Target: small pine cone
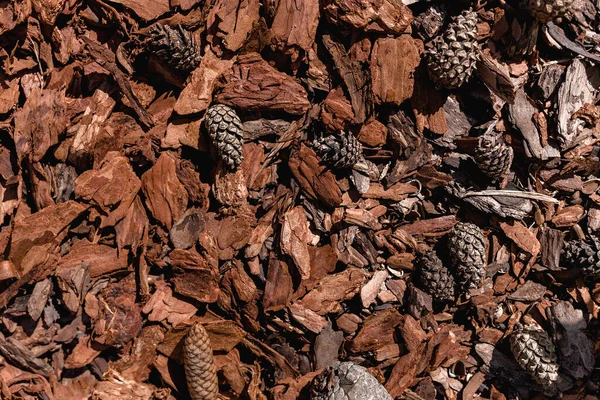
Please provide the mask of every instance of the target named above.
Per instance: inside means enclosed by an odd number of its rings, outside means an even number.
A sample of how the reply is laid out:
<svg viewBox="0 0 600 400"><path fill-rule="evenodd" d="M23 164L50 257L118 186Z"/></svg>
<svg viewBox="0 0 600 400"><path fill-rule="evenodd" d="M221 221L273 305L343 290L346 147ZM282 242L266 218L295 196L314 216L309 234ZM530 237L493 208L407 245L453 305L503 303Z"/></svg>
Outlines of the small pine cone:
<svg viewBox="0 0 600 400"><path fill-rule="evenodd" d="M501 135L497 134L486 134L480 138L478 146L475 153L475 160L478 166L486 175L495 180L501 180L507 175L510 170L514 156L513 149L502 141Z"/></svg>
<svg viewBox="0 0 600 400"><path fill-rule="evenodd" d="M430 78L438 85L450 89L454 89L459 87L468 80L474 69L479 56L478 52L479 48L476 37L477 35L477 14L470 10L468 10L459 15L454 22L450 24L445 32L433 40L426 51L427 63Z"/></svg>
<svg viewBox="0 0 600 400"><path fill-rule="evenodd" d="M517 324L510 338L510 344L511 350L515 359L523 369L529 372L535 381L547 389L552 389L558 380L558 368L557 359L554 345L548 334L539 326L532 324L525 325Z"/></svg>
<svg viewBox="0 0 600 400"><path fill-rule="evenodd" d="M457 282L463 290L480 287L484 280L486 272L486 246L485 239L480 229L475 225L471 223L465 223L459 222L454 227L450 235L448 242L449 249L454 267L456 270L456 276Z"/></svg>
<svg viewBox="0 0 600 400"><path fill-rule="evenodd" d="M443 302L454 300L454 280L452 276L433 250L428 250L421 253L418 258L419 274L419 279L423 288L431 295L434 301Z"/></svg>
<svg viewBox="0 0 600 400"><path fill-rule="evenodd" d="M188 74L199 66L201 58L199 46L191 32L187 31L180 26L175 29L167 25L159 24L152 26L149 32L150 39L148 43L150 50L171 67L175 70L184 74Z"/></svg>
<svg viewBox="0 0 600 400"><path fill-rule="evenodd" d="M569 264L568 267L583 268L585 280L593 280L600 277L600 243L594 236L589 240L573 240L565 242L562 252L562 256L563 262Z"/></svg>
<svg viewBox="0 0 600 400"><path fill-rule="evenodd" d="M531 15L541 22L546 23L565 15L570 8L574 0L526 0L525 4Z"/></svg>
<svg viewBox="0 0 600 400"><path fill-rule="evenodd" d="M331 366L326 369L319 375L314 380L311 387L311 400L348 400L361 399L384 400L393 400L388 392L366 368L351 362L343 362L335 361Z"/></svg>
<svg viewBox="0 0 600 400"><path fill-rule="evenodd" d="M190 329L184 343L184 366L189 393L192 400L212 400L217 399L218 393L218 380L211 346L208 335L204 327L197 321Z"/></svg>
<svg viewBox="0 0 600 400"><path fill-rule="evenodd" d="M361 144L352 133L346 133L342 131L340 135L332 135L316 139L313 144L314 149L324 162L333 167L339 169L351 167L361 160L363 157Z"/></svg>
<svg viewBox="0 0 600 400"><path fill-rule="evenodd" d="M210 137L220 156L231 170L236 170L243 160L243 154L242 150L243 144L243 129L241 121L234 109L225 105L219 104L215 104L208 109L205 120L206 126Z"/></svg>

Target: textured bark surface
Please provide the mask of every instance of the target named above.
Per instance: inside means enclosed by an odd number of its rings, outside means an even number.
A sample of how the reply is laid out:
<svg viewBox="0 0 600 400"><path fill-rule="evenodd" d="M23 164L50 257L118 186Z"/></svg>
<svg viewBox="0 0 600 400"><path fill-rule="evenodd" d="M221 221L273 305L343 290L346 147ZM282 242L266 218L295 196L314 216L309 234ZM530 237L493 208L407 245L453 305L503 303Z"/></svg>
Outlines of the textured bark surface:
<svg viewBox="0 0 600 400"><path fill-rule="evenodd" d="M491 400L561 398L592 400L600 391L600 375L595 367L600 347L600 96L598 3L590 0L564 1L287 0L13 0L0 3L0 399L182 400L191 398L272 400L319 399Z"/></svg>

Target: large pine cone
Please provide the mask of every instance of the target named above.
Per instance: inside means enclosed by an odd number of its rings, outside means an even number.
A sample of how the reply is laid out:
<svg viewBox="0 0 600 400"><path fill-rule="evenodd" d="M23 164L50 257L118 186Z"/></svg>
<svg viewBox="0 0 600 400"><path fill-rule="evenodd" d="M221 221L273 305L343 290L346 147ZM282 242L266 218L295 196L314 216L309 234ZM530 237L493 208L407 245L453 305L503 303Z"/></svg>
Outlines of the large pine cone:
<svg viewBox="0 0 600 400"><path fill-rule="evenodd" d="M184 343L184 366L189 393L192 400L215 400L218 396L218 381L215 364L213 357L213 353L208 334L203 326L197 322L190 329Z"/></svg>
<svg viewBox="0 0 600 400"><path fill-rule="evenodd" d="M201 62L200 49L194 37L191 32L187 31L180 26L174 29L167 25L159 24L152 26L149 32L150 39L148 43L149 49L168 65L175 70L184 74L188 74L196 68Z"/></svg>
<svg viewBox="0 0 600 400"><path fill-rule="evenodd" d="M354 166L358 162L363 158L362 147L360 143L352 133L346 133L342 131L339 135L330 135L326 137L319 138L314 141L313 146L316 152L324 162L332 167L340 169Z"/></svg>
<svg viewBox="0 0 600 400"><path fill-rule="evenodd" d="M351 362L343 362L335 361L332 365L314 379L311 389L311 400L356 400L360 399L381 400L393 400L388 392L366 368Z"/></svg>
<svg viewBox="0 0 600 400"><path fill-rule="evenodd" d="M475 155L475 160L480 169L489 177L496 180L501 180L507 175L510 170L514 156L513 149L502 141L502 136L494 132L481 136Z"/></svg>
<svg viewBox="0 0 600 400"><path fill-rule="evenodd" d="M475 224L459 222L454 227L450 235L448 242L449 249L454 267L456 270L456 276L457 282L463 290L480 287L484 280L486 272L486 246L485 239L480 229Z"/></svg>
<svg viewBox="0 0 600 400"><path fill-rule="evenodd" d="M426 51L427 63L430 78L438 85L450 89L458 88L469 79L474 69L479 56L479 49L476 37L477 35L477 14L470 10L468 10L459 15L454 22L450 24L445 32L433 40Z"/></svg>
<svg viewBox="0 0 600 400"><path fill-rule="evenodd" d="M205 122L209 135L220 156L231 170L236 170L243 160L243 154L242 150L243 144L243 129L241 121L234 109L225 105L217 104L209 108L206 115Z"/></svg>
<svg viewBox="0 0 600 400"><path fill-rule="evenodd" d="M600 275L600 243L595 237L591 237L588 241L584 240L574 240L565 242L563 249L562 256L563 262L567 263L569 267L583 268L585 279L590 280L597 279Z"/></svg>
<svg viewBox="0 0 600 400"><path fill-rule="evenodd" d="M454 279L437 255L434 250L428 250L421 253L418 258L419 274L419 279L423 288L431 295L433 300L439 302L454 301Z"/></svg>
<svg viewBox="0 0 600 400"><path fill-rule="evenodd" d="M510 345L514 357L521 367L530 373L534 380L545 388L550 389L554 387L558 380L558 368L557 359L553 342L546 332L539 326L533 324L523 325L518 323L510 338Z"/></svg>
<svg viewBox="0 0 600 400"><path fill-rule="evenodd" d="M563 16L570 8L574 0L526 0L525 4L531 15L541 22L546 23Z"/></svg>

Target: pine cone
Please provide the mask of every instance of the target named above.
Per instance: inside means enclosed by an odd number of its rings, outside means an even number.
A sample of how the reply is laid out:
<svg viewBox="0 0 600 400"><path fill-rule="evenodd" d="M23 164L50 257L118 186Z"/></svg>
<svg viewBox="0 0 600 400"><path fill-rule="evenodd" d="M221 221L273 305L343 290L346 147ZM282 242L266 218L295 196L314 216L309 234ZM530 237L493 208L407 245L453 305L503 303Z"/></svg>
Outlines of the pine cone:
<svg viewBox="0 0 600 400"><path fill-rule="evenodd" d="M205 120L206 126L210 137L220 156L231 170L236 170L243 160L243 154L242 150L243 142L243 129L241 121L234 109L222 104L217 104L210 107L207 112Z"/></svg>
<svg viewBox="0 0 600 400"><path fill-rule="evenodd" d="M330 366L314 379L311 389L311 400L354 400L359 399L382 400L393 400L388 392L366 368L351 362L343 362L336 361Z"/></svg>
<svg viewBox="0 0 600 400"><path fill-rule="evenodd" d="M342 131L339 135L332 135L316 139L313 144L316 152L324 162L333 167L341 169L351 167L361 160L363 156L362 151L362 146L352 133L346 133Z"/></svg>
<svg viewBox="0 0 600 400"><path fill-rule="evenodd" d="M419 279L424 290L430 294L435 302L444 302L454 300L454 279L437 255L432 249L421 253L418 258L419 274Z"/></svg>
<svg viewBox="0 0 600 400"><path fill-rule="evenodd" d="M573 240L564 243L562 254L563 261L573 267L582 268L586 280L593 280L600 277L600 243L595 237L591 237L589 241L583 240Z"/></svg>
<svg viewBox="0 0 600 400"><path fill-rule="evenodd" d="M212 400L217 399L218 393L218 380L211 346L208 335L204 327L200 323L196 322L190 329L184 343L184 366L189 393L192 400Z"/></svg>
<svg viewBox="0 0 600 400"><path fill-rule="evenodd" d="M541 22L546 23L565 15L570 8L574 0L526 0L525 4L531 15Z"/></svg>
<svg viewBox="0 0 600 400"><path fill-rule="evenodd" d="M149 32L150 39L148 43L149 49L168 65L175 70L184 74L188 74L196 68L197 68L201 60L200 49L196 41L191 32L187 31L180 26L175 29L167 25L157 24L152 26Z"/></svg>
<svg viewBox="0 0 600 400"><path fill-rule="evenodd" d="M458 88L469 79L475 67L477 61L479 57L478 53L479 49L476 37L477 35L477 14L470 10L468 10L459 15L454 22L450 24L445 32L441 35L436 37L431 43L426 52L428 70L430 78L438 85L450 89Z"/></svg>
<svg viewBox="0 0 600 400"><path fill-rule="evenodd" d="M449 237L448 244L453 264L456 269L456 276L457 282L463 290L480 287L484 280L486 272L486 246L485 239L480 229L475 224L459 222L454 227Z"/></svg>
<svg viewBox="0 0 600 400"><path fill-rule="evenodd" d="M497 180L501 180L507 175L510 170L514 156L513 149L504 143L500 134L494 133L484 135L480 138L478 146L475 153L475 160L480 169L491 178Z"/></svg>
<svg viewBox="0 0 600 400"><path fill-rule="evenodd" d="M517 324L510 338L510 344L512 352L516 360L522 368L529 372L535 381L547 389L552 389L558 380L558 367L554 344L548 334L539 326L532 324L527 325Z"/></svg>

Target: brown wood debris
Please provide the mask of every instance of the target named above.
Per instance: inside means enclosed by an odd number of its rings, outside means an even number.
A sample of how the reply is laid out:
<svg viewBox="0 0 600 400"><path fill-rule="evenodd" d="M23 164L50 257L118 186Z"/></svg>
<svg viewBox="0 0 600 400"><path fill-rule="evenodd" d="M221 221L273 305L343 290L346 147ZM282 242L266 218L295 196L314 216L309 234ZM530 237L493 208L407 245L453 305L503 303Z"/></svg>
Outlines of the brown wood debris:
<svg viewBox="0 0 600 400"><path fill-rule="evenodd" d="M155 0L16 0L0 2L0 399L188 400L183 345L190 328L199 322L207 330L217 371L219 399L279 400L349 398L367 381L375 400L482 400L535 399L598 400L600 377L596 367L600 351L600 101L598 1L574 0L565 14L542 24L527 10L534 2L451 2L408 0ZM555 347L559 378L553 392L539 385L511 354L511 337L521 324L540 326ZM351 364L366 375L334 377L338 362ZM433 75L440 65L446 74L466 77L459 87L448 88L448 79Z"/></svg>

